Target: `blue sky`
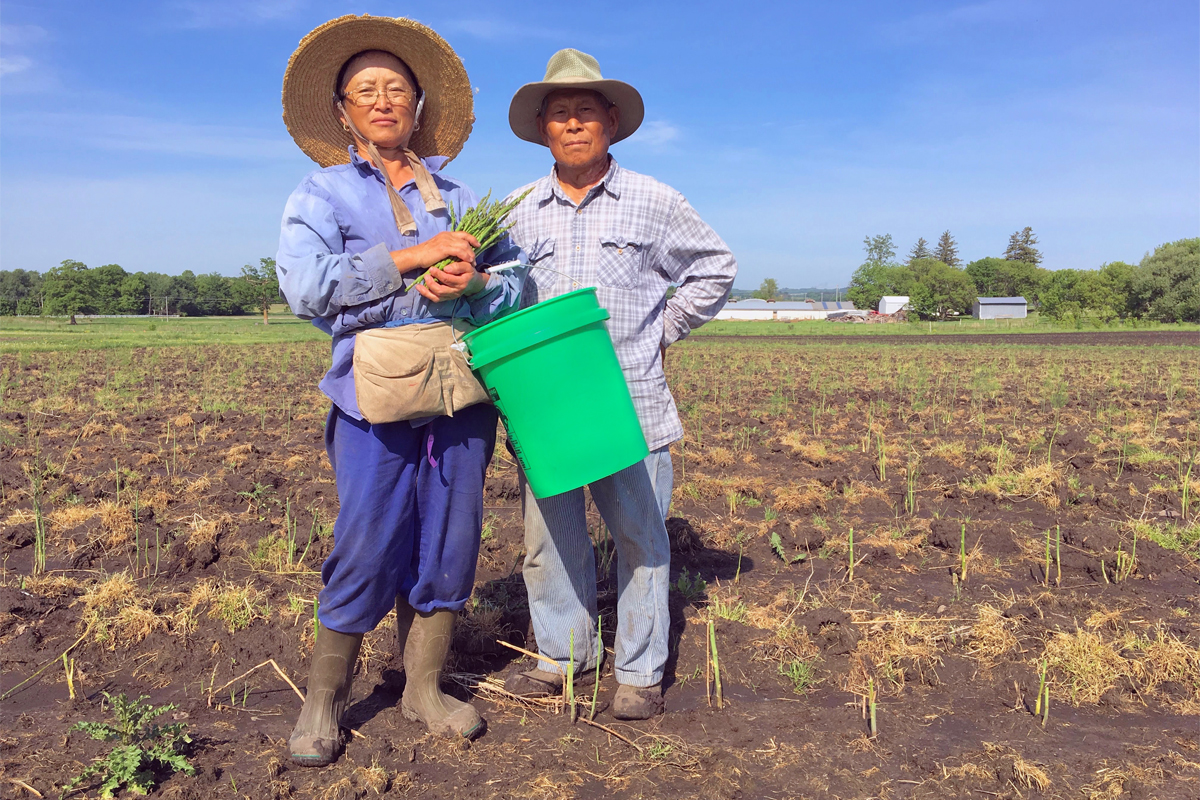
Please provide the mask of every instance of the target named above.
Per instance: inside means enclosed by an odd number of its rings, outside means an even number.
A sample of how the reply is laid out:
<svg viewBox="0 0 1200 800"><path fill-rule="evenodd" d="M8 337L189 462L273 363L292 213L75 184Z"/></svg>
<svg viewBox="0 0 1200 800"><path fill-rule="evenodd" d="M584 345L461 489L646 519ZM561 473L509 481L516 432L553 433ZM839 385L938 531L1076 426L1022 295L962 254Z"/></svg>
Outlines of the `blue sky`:
<svg viewBox="0 0 1200 800"><path fill-rule="evenodd" d="M844 284L862 259L863 236L891 232L903 254L920 235L931 241L949 228L966 260L1002 254L1010 232L1032 225L1049 268L1093 268L1113 259L1135 262L1160 242L1200 235L1200 14L1195 0L1163 2L871 2L546 4L490 2L310 2L306 0L130 1L4 0L0 25L0 268L46 269L67 258L140 270L237 273L241 265L274 253L284 199L313 165L294 145L281 122L279 98L283 69L299 38L318 24L345 13L409 16L432 26L457 49L477 90L475 131L449 171L479 190L504 193L549 171L548 150L516 139L507 128L507 103L520 84L540 79L550 54L569 45L596 55L605 74L637 85L647 104L646 122L638 135L612 149L623 165L653 175L681 190L731 246L742 265L737 286L750 289L769 276L786 286Z"/></svg>

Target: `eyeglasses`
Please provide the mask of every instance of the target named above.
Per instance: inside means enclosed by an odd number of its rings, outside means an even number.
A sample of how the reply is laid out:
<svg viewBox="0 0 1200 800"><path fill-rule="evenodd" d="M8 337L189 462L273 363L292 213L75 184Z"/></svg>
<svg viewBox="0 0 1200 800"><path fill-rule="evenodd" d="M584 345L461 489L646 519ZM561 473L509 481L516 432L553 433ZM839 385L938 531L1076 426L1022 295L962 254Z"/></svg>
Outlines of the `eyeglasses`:
<svg viewBox="0 0 1200 800"><path fill-rule="evenodd" d="M343 96L357 107L370 107L376 105L381 93L377 88L366 88L359 90L348 92ZM388 87L384 91L389 102L396 105L412 106L415 94L412 90L398 87Z"/></svg>

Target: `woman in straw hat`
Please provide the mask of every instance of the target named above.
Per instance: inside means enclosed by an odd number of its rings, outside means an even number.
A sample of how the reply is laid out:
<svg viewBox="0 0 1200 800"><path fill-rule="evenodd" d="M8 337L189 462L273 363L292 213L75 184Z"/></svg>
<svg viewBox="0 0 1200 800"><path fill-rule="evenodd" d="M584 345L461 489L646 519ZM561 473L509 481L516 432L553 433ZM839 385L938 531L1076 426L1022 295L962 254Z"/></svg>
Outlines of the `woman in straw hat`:
<svg viewBox="0 0 1200 800"><path fill-rule="evenodd" d="M349 700L351 680L362 639L395 605L406 676L402 712L437 733L471 738L481 733L485 724L472 706L441 693L439 682L457 615L471 593L480 539L484 474L494 447L497 418L491 404L472 405L449 416L371 424L359 410L354 375L356 334L367 329L449 319L481 324L517 305L517 279L490 275L475 268L476 239L450 229L449 204L461 212L479 201L470 189L439 171L462 148L472 126L472 93L464 67L450 46L429 28L407 19L343 16L307 34L289 61L283 84L284 121L300 148L324 168L309 174L287 201L277 262L281 291L295 312L332 336L332 367L319 385L333 403L325 429L326 448L336 475L340 509L334 530L334 548L323 566L318 628L305 704L290 739L291 758L299 764L321 766L336 760L341 746L339 719ZM519 252L506 239L480 256L480 264L512 260ZM419 284L414 280L445 257L454 261Z"/></svg>

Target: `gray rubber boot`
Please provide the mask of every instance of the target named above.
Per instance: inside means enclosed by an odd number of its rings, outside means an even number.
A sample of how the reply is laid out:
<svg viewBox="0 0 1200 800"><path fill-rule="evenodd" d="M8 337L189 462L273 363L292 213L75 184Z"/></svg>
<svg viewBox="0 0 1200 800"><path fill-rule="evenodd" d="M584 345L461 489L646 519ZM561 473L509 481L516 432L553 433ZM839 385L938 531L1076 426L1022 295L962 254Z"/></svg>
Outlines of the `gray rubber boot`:
<svg viewBox="0 0 1200 800"><path fill-rule="evenodd" d="M484 732L486 723L471 705L444 694L440 687L440 679L452 639L457 612L450 610L439 610L427 613L415 612L404 648L404 660L406 681L401 703L402 712L407 719L424 723L432 733L450 737L476 738Z"/></svg>
<svg viewBox="0 0 1200 800"><path fill-rule="evenodd" d="M395 602L396 624L398 638L399 654L403 657L415 614L415 611L402 595L397 595Z"/></svg>
<svg viewBox="0 0 1200 800"><path fill-rule="evenodd" d="M350 697L354 666L363 638L363 634L344 634L329 629L321 624L313 652L305 702L289 741L290 756L296 764L316 767L325 766L335 761L341 753L340 719Z"/></svg>

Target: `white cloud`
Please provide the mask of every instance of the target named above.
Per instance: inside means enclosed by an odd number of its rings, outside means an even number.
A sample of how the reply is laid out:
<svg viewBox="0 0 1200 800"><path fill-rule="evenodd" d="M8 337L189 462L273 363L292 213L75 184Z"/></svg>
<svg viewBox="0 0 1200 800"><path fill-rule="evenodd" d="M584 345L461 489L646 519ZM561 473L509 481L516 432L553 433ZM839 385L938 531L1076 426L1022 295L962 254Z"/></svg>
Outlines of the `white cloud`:
<svg viewBox="0 0 1200 800"><path fill-rule="evenodd" d="M443 30L460 32L472 37L488 41L519 41L523 39L564 40L570 35L564 31L534 26L519 24L506 20L475 18L449 20L438 27Z"/></svg>
<svg viewBox="0 0 1200 800"><path fill-rule="evenodd" d="M47 38L47 30L36 25L22 25L0 24L0 45L7 46L19 46L41 41Z"/></svg>
<svg viewBox="0 0 1200 800"><path fill-rule="evenodd" d="M296 146L284 136L277 136L258 130L216 125L204 125L125 115L97 115L88 118L87 127L78 133L78 143L102 149L236 160L274 160L292 158L296 155ZM6 133L36 137L48 128L73 128L77 122L73 115L53 113L41 114L17 113L6 116Z"/></svg>
<svg viewBox="0 0 1200 800"><path fill-rule="evenodd" d="M882 26L884 36L896 44L911 44L925 41L961 27L1000 24L1007 22L1023 22L1036 11L1036 3L1031 0L984 0L984 2L956 6L922 13Z"/></svg>
<svg viewBox="0 0 1200 800"><path fill-rule="evenodd" d="M257 24L289 19L307 5L306 0L180 0L171 4L175 24L184 28L218 28L248 23Z"/></svg>
<svg viewBox="0 0 1200 800"><path fill-rule="evenodd" d="M32 60L24 56L13 56L11 57L0 57L0 75L6 75L21 72L26 70L33 64Z"/></svg>
<svg viewBox="0 0 1200 800"><path fill-rule="evenodd" d="M638 130L629 138L630 142L652 147L661 147L678 140L681 136L681 129L668 122L660 120L645 121Z"/></svg>

